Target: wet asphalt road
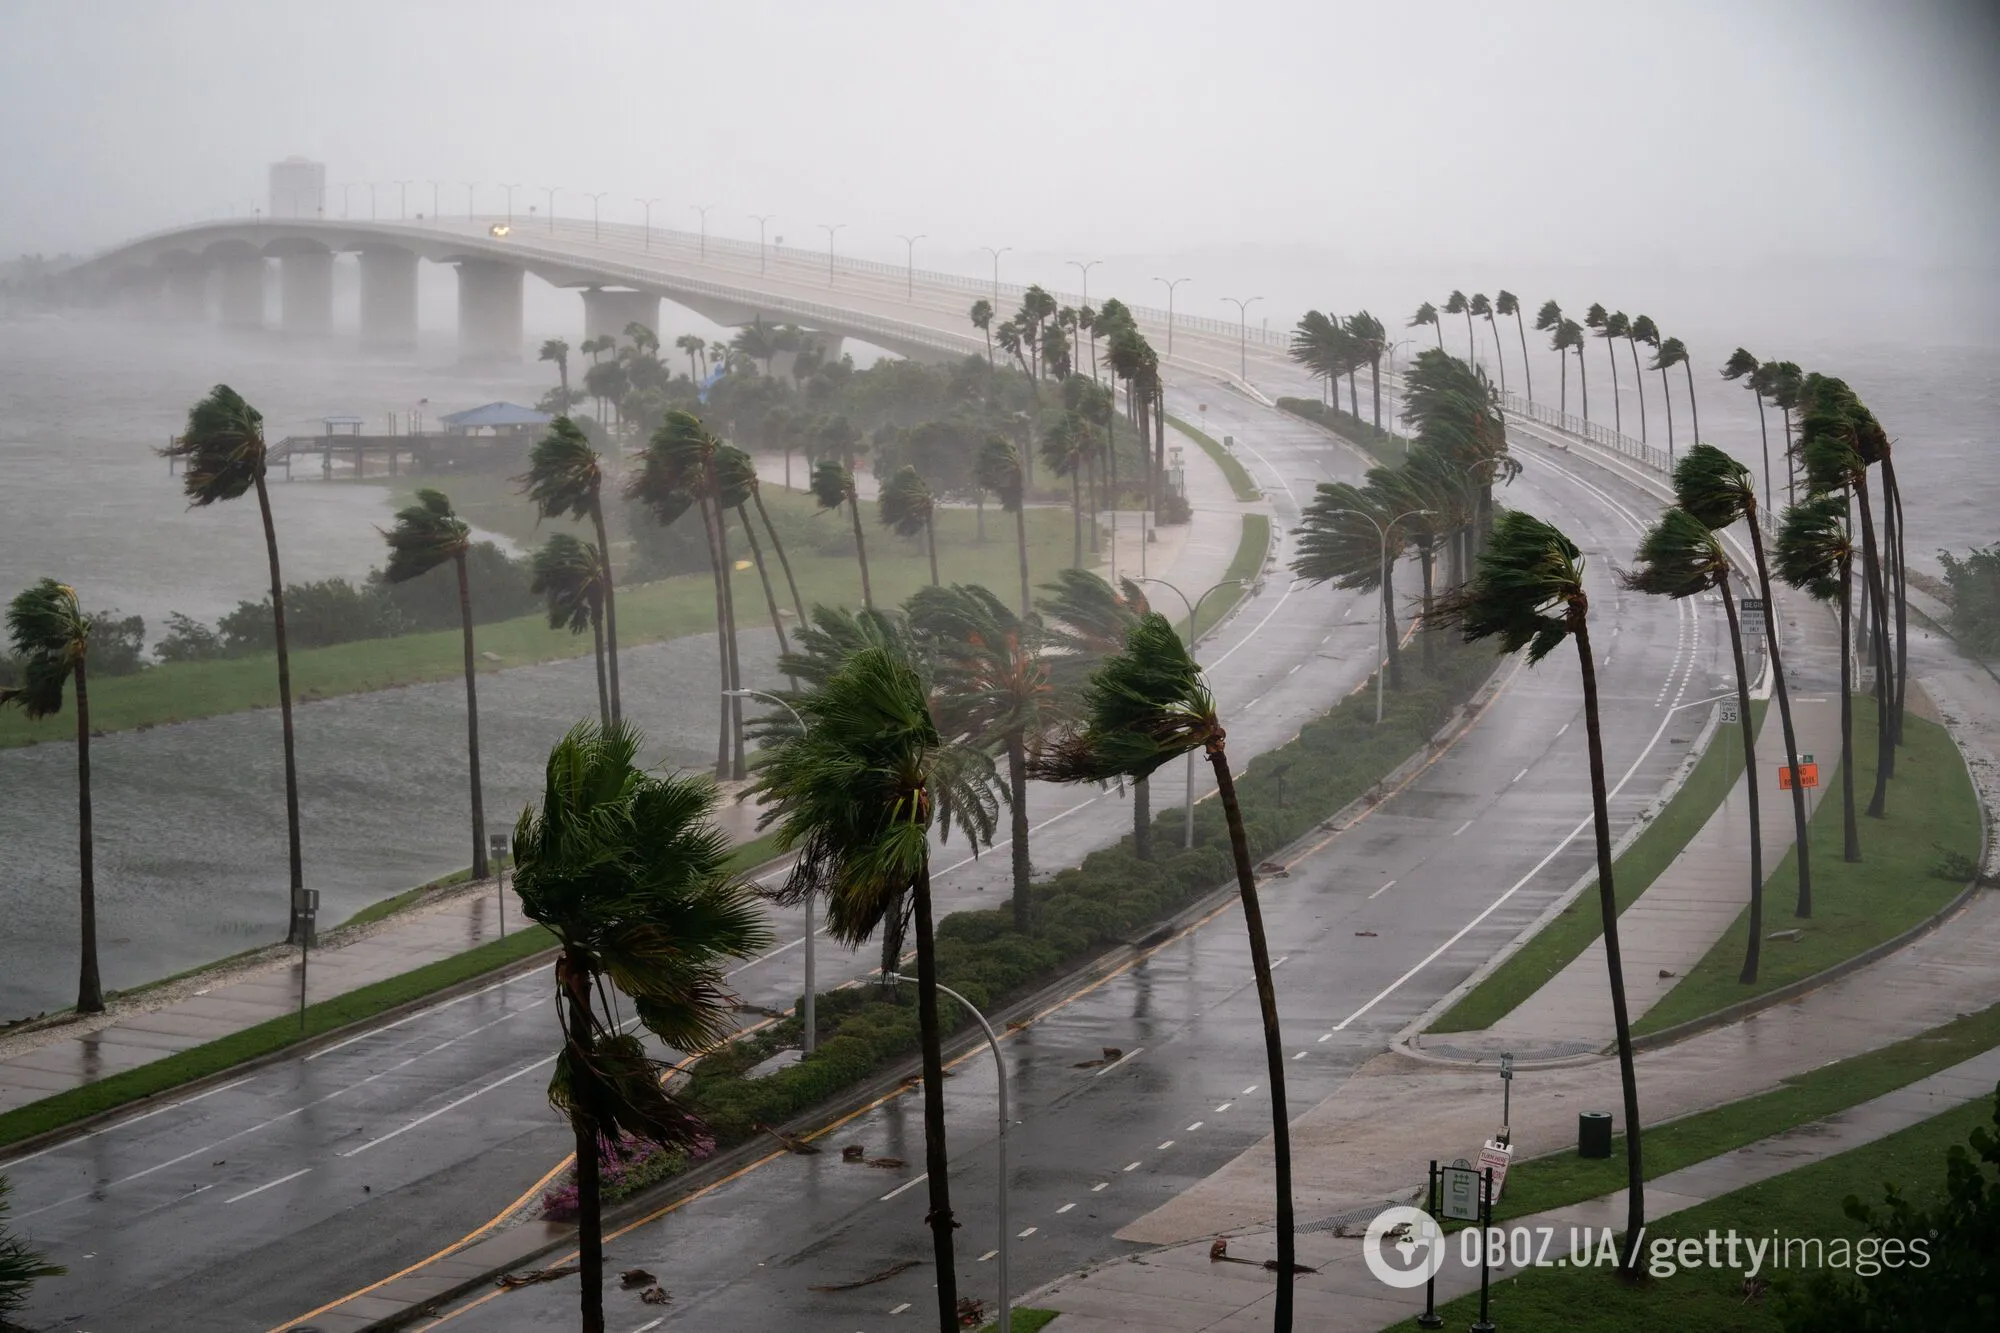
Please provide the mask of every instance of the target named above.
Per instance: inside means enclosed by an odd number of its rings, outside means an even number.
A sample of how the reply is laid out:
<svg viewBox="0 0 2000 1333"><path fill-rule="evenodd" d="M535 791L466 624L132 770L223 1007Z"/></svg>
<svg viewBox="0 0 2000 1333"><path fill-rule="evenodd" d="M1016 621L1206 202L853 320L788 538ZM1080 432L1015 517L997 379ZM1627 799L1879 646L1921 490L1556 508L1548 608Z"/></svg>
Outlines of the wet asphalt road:
<svg viewBox="0 0 2000 1333"><path fill-rule="evenodd" d="M38 1289L30 1326L66 1330L269 1328L422 1258L499 1212L565 1153L567 1137L542 1098L555 1038L541 976L494 987L309 1059L283 1063L193 1101L9 1165L19 1222L73 1274ZM1289 1105L1302 1110L1515 932L1588 863L1588 837L1569 837L1588 812L1573 661L1519 674L1479 727L1406 793L1266 891L1287 1038L1306 1054L1290 1066ZM1014 1213L1016 1291L1125 1248L1110 1233L1255 1141L1269 1122L1241 924L1233 910L1005 1042L1015 1092ZM650 1267L675 1294L675 1321L716 1329L886 1327L893 1306L927 1298L925 1269L839 1296L808 1291L813 1283L851 1281L928 1251L921 1186L883 1199L908 1178L844 1165L833 1155L777 1160L613 1245L613 1263ZM1592 555L1611 773L1630 775L1613 810L1622 821L1651 798L1700 723L1700 709L1667 710L1709 693L1724 656L1706 609L1622 600L1603 555L1627 558L1645 502L1601 473L1575 480L1532 459L1514 497L1563 525ZM1272 579L1203 649L1239 762L1278 743L1368 671L1370 599ZM1225 395L1207 394L1211 434L1234 433L1287 527L1315 481L1359 467L1318 432ZM993 1083L983 1055L962 1065L950 1085L956 1206L964 1223L961 1287L990 1291ZM1129 809L1117 794L1038 789L1032 796L1037 870L1068 864L1129 827ZM574 1287L559 1284L489 1301L450 1321L467 1328L541 1328L574 1307ZM921 1159L921 1121L913 1099L897 1098L845 1127L836 1140L866 1142L871 1153ZM785 944L735 977L746 1003L780 1009L797 997L801 971L795 922ZM960 865L962 847L942 854L941 907L984 906L1005 892L1006 856ZM821 985L864 972L866 961L822 947ZM1130 1053L1116 1070L1074 1070L1107 1044ZM611 1299L635 1329L650 1310L622 1292ZM1166 770L1154 780L1156 807L1176 800L1178 779Z"/></svg>

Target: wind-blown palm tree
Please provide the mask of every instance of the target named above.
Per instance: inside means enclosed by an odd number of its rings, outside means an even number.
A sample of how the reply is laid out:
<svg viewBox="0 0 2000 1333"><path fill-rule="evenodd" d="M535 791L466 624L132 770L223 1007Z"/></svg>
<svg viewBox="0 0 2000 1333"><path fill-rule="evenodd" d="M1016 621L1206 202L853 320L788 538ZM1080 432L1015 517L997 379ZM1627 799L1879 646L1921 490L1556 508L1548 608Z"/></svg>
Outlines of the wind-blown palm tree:
<svg viewBox="0 0 2000 1333"><path fill-rule="evenodd" d="M1149 611L1129 630L1123 651L1108 658L1092 677L1081 706L1085 726L1055 738L1034 765L1036 775L1062 782L1101 782L1120 777L1143 777L1191 750L1202 749L1213 770L1225 817L1248 938L1264 1036L1271 1103L1276 1195L1277 1284L1273 1328L1283 1333L1292 1329L1295 1247L1288 1112L1285 1091L1285 1062L1272 969L1245 827L1226 748L1226 734L1205 679L1167 618Z"/></svg>
<svg viewBox="0 0 2000 1333"><path fill-rule="evenodd" d="M1789 585L1806 590L1815 600L1838 603L1840 632L1841 768L1844 861L1858 862L1862 859L1856 809L1852 729L1851 622L1853 543L1848 527L1848 501L1844 495L1821 495L1786 509L1777 539L1778 576Z"/></svg>
<svg viewBox="0 0 2000 1333"><path fill-rule="evenodd" d="M532 557L531 592L545 597L549 628L579 634L587 630L592 632L601 726L608 730L612 724L606 670L602 612L605 572L596 547L567 533L555 533Z"/></svg>
<svg viewBox="0 0 2000 1333"><path fill-rule="evenodd" d="M973 303L970 309L970 320L974 327L980 330L985 337L990 370L994 369L994 360L992 326L994 311L992 303L983 297Z"/></svg>
<svg viewBox="0 0 2000 1333"><path fill-rule="evenodd" d="M1058 571L1054 582L1042 586L1049 595L1036 602L1046 627L1047 641L1055 653L1050 664L1054 680L1066 696L1078 696L1103 658L1122 650L1129 629L1151 609L1138 583L1122 578L1117 590L1093 573L1074 569ZM1150 861L1152 821L1148 777L1133 780L1133 852L1137 860Z"/></svg>
<svg viewBox="0 0 2000 1333"><path fill-rule="evenodd" d="M1649 442L1647 417L1645 409L1644 380L1639 360L1638 345L1643 342L1650 348L1658 348L1661 338L1657 327L1650 317L1644 314L1630 318L1625 333L1635 372L1635 383L1638 389L1642 432L1642 445Z"/></svg>
<svg viewBox="0 0 2000 1333"><path fill-rule="evenodd" d="M940 584L934 532L935 501L931 491L914 466L906 465L897 470L881 487L878 506L880 521L903 537L924 536L932 586Z"/></svg>
<svg viewBox="0 0 2000 1333"><path fill-rule="evenodd" d="M1742 520L1747 523L1764 609L1765 641L1775 696L1778 702L1787 766L1796 773L1800 761L1777 629L1777 618L1770 571L1757 512L1756 488L1750 473L1740 462L1713 446L1696 443L1675 468L1672 479L1679 506L1712 530L1720 530ZM1791 787L1799 890L1794 914L1802 919L1812 916L1812 901L1808 825L1803 788L1795 782Z"/></svg>
<svg viewBox="0 0 2000 1333"><path fill-rule="evenodd" d="M1463 315L1467 324L1468 340L1468 355L1466 359L1468 365L1476 364L1474 332L1472 320L1473 314L1468 299L1462 291L1455 289L1450 293L1442 312Z"/></svg>
<svg viewBox="0 0 2000 1333"><path fill-rule="evenodd" d="M1382 429L1380 372L1382 359L1387 349L1386 328L1380 320L1364 309L1345 319L1344 326L1351 339L1357 363L1364 362L1369 365L1371 372L1371 400L1373 425L1378 430Z"/></svg>
<svg viewBox="0 0 2000 1333"><path fill-rule="evenodd" d="M1056 424L1045 433L1041 445L1042 460L1055 477L1070 479L1072 491L1073 534L1073 568L1083 568L1082 478L1095 442L1093 429L1080 413L1067 410Z"/></svg>
<svg viewBox="0 0 2000 1333"><path fill-rule="evenodd" d="M1468 299L1468 309L1471 315L1482 317L1489 323L1489 336L1493 339L1502 395L1507 393L1504 365L1504 358L1498 338L1494 304L1484 293L1477 293Z"/></svg>
<svg viewBox="0 0 2000 1333"><path fill-rule="evenodd" d="M412 580L450 561L455 567L461 616L463 669L466 695L467 738L473 854L472 876L476 881L489 876L481 778L474 628L466 556L471 544L470 529L455 513L445 493L424 487L416 492L415 503L396 512L394 526L382 533L390 550L383 577L391 584Z"/></svg>
<svg viewBox="0 0 2000 1333"><path fill-rule="evenodd" d="M625 1031L607 997L607 984L630 998L635 1018L669 1047L694 1055L720 1044L732 1031L735 1007L727 986L726 962L765 949L771 938L753 889L728 871L729 843L712 823L715 789L703 779L643 774L634 765L641 737L625 726L604 730L585 722L568 733L550 753L540 808L525 809L514 829L515 888L525 914L554 934L560 951L553 970L563 1046L549 1084L549 1101L571 1124L575 1141L582 1326L586 1333L604 1333L599 1170L602 1148L628 1134L671 1147L693 1147L703 1128L664 1088L666 1066L649 1056L639 1037Z"/></svg>
<svg viewBox="0 0 2000 1333"><path fill-rule="evenodd" d="M699 383L702 377L698 364L706 352L706 342L699 334L688 333L678 336L675 340L675 347L686 354L688 358L691 382Z"/></svg>
<svg viewBox="0 0 2000 1333"><path fill-rule="evenodd" d="M1581 326L1572 319L1564 318L1558 325L1552 345L1559 351L1572 351L1578 356L1583 421L1588 424L1587 368L1584 355L1585 339ZM1565 385L1566 389L1566 365L1565 361Z"/></svg>
<svg viewBox="0 0 2000 1333"><path fill-rule="evenodd" d="M1300 579L1309 583L1332 581L1343 589L1377 591L1385 627L1387 685L1399 691L1403 686L1394 604L1394 566L1407 542L1397 514L1383 507L1384 493L1343 483L1318 483L1314 500L1305 508L1295 532L1298 547L1290 568Z"/></svg>
<svg viewBox="0 0 2000 1333"><path fill-rule="evenodd" d="M1437 336L1439 349L1442 350L1442 342L1441 325L1437 308L1427 300L1419 306L1405 327L1413 328L1426 325L1432 327Z"/></svg>
<svg viewBox="0 0 2000 1333"><path fill-rule="evenodd" d="M925 681L915 667L885 647L857 650L826 682L798 696L795 706L805 724L804 733L764 752L757 789L767 806L762 824L776 824L778 849L799 853L776 899L789 905L817 893L827 905L828 928L836 939L855 945L910 912L915 925L927 1177L940 1333L959 1328L943 1090L942 1031L939 1013L930 864L930 832L934 823L948 837L952 820L959 820L975 850L990 842L998 808L992 762L975 748L947 741L932 718Z"/></svg>
<svg viewBox="0 0 2000 1333"><path fill-rule="evenodd" d="M1767 512L1773 509L1771 473L1767 423L1765 411L1765 400L1772 383L1772 372L1745 348L1738 346L1719 372L1724 379L1732 381L1743 380L1746 388L1755 395L1759 413L1760 435L1763 451L1765 488L1764 502Z"/></svg>
<svg viewBox="0 0 2000 1333"><path fill-rule="evenodd" d="M614 578L602 501L604 475L603 460L582 430L568 416L556 416L545 435L530 449L528 471L513 479L537 511L538 520L564 516L574 519L589 519L594 533L602 576L603 626L611 708L610 719L613 725L622 720Z"/></svg>
<svg viewBox="0 0 2000 1333"><path fill-rule="evenodd" d="M540 345L538 360L554 363L558 369L562 404L566 412L570 404L569 375L568 359L570 348L566 340L557 337L547 339Z"/></svg>
<svg viewBox="0 0 2000 1333"><path fill-rule="evenodd" d="M1763 855L1759 809L1759 792L1748 676L1732 580L1733 566L1717 534L1692 515L1677 507L1666 510L1660 521L1643 536L1637 555L1638 564L1622 576L1623 585L1636 591L1681 599L1712 591L1720 594L1728 625L1735 672L1739 722L1742 733L1750 842L1749 938L1739 981L1747 985L1757 980L1763 931Z"/></svg>
<svg viewBox="0 0 2000 1333"><path fill-rule="evenodd" d="M1502 316L1512 315L1516 318L1522 353L1523 369L1529 403L1533 402L1531 365L1528 360L1528 351L1525 335L1525 324L1518 298L1509 291L1502 289L1494 297L1494 309L1496 314Z"/></svg>
<svg viewBox="0 0 2000 1333"><path fill-rule="evenodd" d="M0 688L0 707L17 704L31 720L59 714L66 682L74 685L76 704L80 956L77 1013L102 1013L104 1006L97 947L90 750L91 732L87 667L92 619L83 612L73 587L46 578L15 596L5 618L13 649L23 668L21 685Z"/></svg>
<svg viewBox="0 0 2000 1333"><path fill-rule="evenodd" d="M1010 441L996 435L989 438L981 448L975 463L976 479L982 488L994 493L1005 510L1014 514L1016 520L1021 614L1025 617L1031 610L1031 600L1028 551L1025 529L1025 509L1026 487L1022 456Z"/></svg>
<svg viewBox="0 0 2000 1333"><path fill-rule="evenodd" d="M183 491L192 509L234 499L254 489L262 518L270 581L283 748L291 913L287 941L295 944L300 937L303 877L296 752L288 640L277 538L266 478L267 454L261 415L228 385L218 385L190 410L184 433L161 451L166 457L183 460Z"/></svg>
<svg viewBox="0 0 2000 1333"><path fill-rule="evenodd" d="M1605 341L1609 375L1614 397L1614 432L1622 437L1622 408L1618 390L1616 360L1613 340L1624 336L1628 322L1621 312L1608 313L1600 303L1593 303L1587 313L1585 324L1595 331L1595 336Z"/></svg>
<svg viewBox="0 0 2000 1333"><path fill-rule="evenodd" d="M1299 321L1292 332L1288 354L1290 358L1332 386L1332 404L1338 409L1338 379L1345 372L1349 339L1338 317L1310 309Z"/></svg>
<svg viewBox="0 0 2000 1333"><path fill-rule="evenodd" d="M841 462L831 459L822 459L815 465L809 481L809 488L822 510L835 510L845 503L850 509L862 586L864 608L873 608L864 537L860 520L858 501L853 473Z"/></svg>
<svg viewBox="0 0 2000 1333"><path fill-rule="evenodd" d="M717 449L715 462L719 510L723 515L732 510L738 514L764 596L781 655L789 650L782 617L754 524L749 516L749 506L757 488L757 480L753 461L746 452L728 445L722 445Z"/></svg>
<svg viewBox="0 0 2000 1333"><path fill-rule="evenodd" d="M1530 664L1539 662L1569 637L1575 640L1581 672L1596 849L1598 892L1623 1096L1628 1194L1621 1272L1636 1274L1645 1225L1644 1189L1638 1097L1619 936L1595 660L1589 641L1589 602L1584 585L1584 562L1580 550L1558 529L1522 511L1510 510L1499 519L1472 581L1444 598L1443 615L1460 626L1468 642L1498 636L1506 653L1526 647Z"/></svg>
<svg viewBox="0 0 2000 1333"><path fill-rule="evenodd" d="M1537 331L1550 333L1552 347L1558 352L1559 362L1563 377L1563 388L1560 411L1566 415L1566 361L1563 357L1567 347L1561 328L1564 321L1560 306L1554 299L1548 299L1539 310L1536 322Z"/></svg>
<svg viewBox="0 0 2000 1333"><path fill-rule="evenodd" d="M1788 475L1788 505L1798 503L1795 448L1793 433L1793 415L1799 406L1805 375L1795 362L1777 362L1769 365L1770 381L1768 396L1772 404L1780 408L1782 417Z"/></svg>
<svg viewBox="0 0 2000 1333"><path fill-rule="evenodd" d="M1676 454L1674 438L1670 388L1667 373L1671 367L1688 363L1688 355L1684 346L1678 338L1666 338L1660 341L1654 354L1652 368L1661 372L1666 407L1669 443L1669 466L1673 466ZM1690 369L1690 389L1692 384Z"/></svg>

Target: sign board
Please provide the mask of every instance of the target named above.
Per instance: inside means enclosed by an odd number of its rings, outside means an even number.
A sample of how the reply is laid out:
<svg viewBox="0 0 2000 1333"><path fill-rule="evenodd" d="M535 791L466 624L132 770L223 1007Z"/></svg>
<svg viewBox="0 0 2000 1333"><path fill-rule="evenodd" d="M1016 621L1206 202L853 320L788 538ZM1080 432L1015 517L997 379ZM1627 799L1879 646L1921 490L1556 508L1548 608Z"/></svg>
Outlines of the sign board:
<svg viewBox="0 0 2000 1333"><path fill-rule="evenodd" d="M1513 1076L1513 1057L1511 1053L1503 1053L1500 1058L1500 1077L1504 1080L1510 1080Z"/></svg>
<svg viewBox="0 0 2000 1333"><path fill-rule="evenodd" d="M505 833L490 833L489 838L489 856L495 860L504 860L510 852L510 836Z"/></svg>
<svg viewBox="0 0 2000 1333"><path fill-rule="evenodd" d="M1810 789L1819 787L1819 777L1816 763L1802 762L1797 771L1798 786ZM1781 790L1790 790L1793 785L1793 769L1781 766L1779 770L1779 785Z"/></svg>
<svg viewBox="0 0 2000 1333"><path fill-rule="evenodd" d="M1507 1169L1511 1159L1512 1147L1489 1139L1481 1150L1477 1163L1477 1170L1482 1174L1489 1167L1492 1171L1492 1201L1497 1202L1501 1195Z"/></svg>
<svg viewBox="0 0 2000 1333"><path fill-rule="evenodd" d="M1740 721L1740 715L1738 703L1734 699L1721 703L1720 722L1724 725L1737 725Z"/></svg>
<svg viewBox="0 0 2000 1333"><path fill-rule="evenodd" d="M1762 617L1765 610L1765 599L1744 597L1740 602L1740 609L1744 617Z"/></svg>
<svg viewBox="0 0 2000 1333"><path fill-rule="evenodd" d="M1871 693L1875 690L1876 682L1876 668L1872 666L1862 666L1859 671L1857 686L1860 692Z"/></svg>
<svg viewBox="0 0 2000 1333"><path fill-rule="evenodd" d="M1480 1172L1471 1166L1452 1166L1440 1168L1441 1186L1441 1215L1448 1220L1475 1222L1480 1220L1479 1196L1480 1192Z"/></svg>

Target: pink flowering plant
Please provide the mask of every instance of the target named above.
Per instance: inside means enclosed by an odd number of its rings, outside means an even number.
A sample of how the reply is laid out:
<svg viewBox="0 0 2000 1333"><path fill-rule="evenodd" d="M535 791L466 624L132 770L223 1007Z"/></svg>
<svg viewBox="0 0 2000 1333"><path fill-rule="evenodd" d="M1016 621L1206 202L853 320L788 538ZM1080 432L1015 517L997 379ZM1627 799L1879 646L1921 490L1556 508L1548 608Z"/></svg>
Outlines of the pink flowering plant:
<svg viewBox="0 0 2000 1333"><path fill-rule="evenodd" d="M700 1132L687 1148L667 1147L623 1133L615 1137L605 1136L598 1139L601 1191L604 1202L618 1201L683 1171L692 1163L711 1157L716 1147L713 1137ZM578 1215L578 1193L573 1164L542 1197L541 1217L555 1221L573 1221Z"/></svg>

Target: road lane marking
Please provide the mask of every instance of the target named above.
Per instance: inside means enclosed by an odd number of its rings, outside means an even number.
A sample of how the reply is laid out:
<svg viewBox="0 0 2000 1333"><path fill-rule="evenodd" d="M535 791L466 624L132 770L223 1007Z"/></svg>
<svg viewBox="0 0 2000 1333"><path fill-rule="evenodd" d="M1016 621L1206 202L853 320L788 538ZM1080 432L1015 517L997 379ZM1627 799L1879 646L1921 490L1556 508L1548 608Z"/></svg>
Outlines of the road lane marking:
<svg viewBox="0 0 2000 1333"><path fill-rule="evenodd" d="M1017 1239L1025 1239L1035 1234L1038 1230L1038 1226L1030 1225L1017 1234Z"/></svg>
<svg viewBox="0 0 2000 1333"><path fill-rule="evenodd" d="M1289 668L1286 674L1289 675L1297 672L1303 664L1302 663L1298 663Z"/></svg>
<svg viewBox="0 0 2000 1333"><path fill-rule="evenodd" d="M1159 1144L1155 1151L1164 1151L1170 1149L1176 1140L1169 1139Z"/></svg>
<svg viewBox="0 0 2000 1333"><path fill-rule="evenodd" d="M917 1176L897 1187L881 1197L878 1201L887 1201L892 1199L912 1188L927 1179L927 1172Z"/></svg>
<svg viewBox="0 0 2000 1333"><path fill-rule="evenodd" d="M1291 1058L1295 1061L1304 1059L1307 1053L1307 1050L1300 1050Z"/></svg>
<svg viewBox="0 0 2000 1333"><path fill-rule="evenodd" d="M1517 773L1511 781L1510 784L1519 782L1522 777L1526 776L1529 770L1525 767Z"/></svg>
<svg viewBox="0 0 2000 1333"><path fill-rule="evenodd" d="M980 1256L977 1262L987 1262L997 1256L999 1250L990 1250Z"/></svg>
<svg viewBox="0 0 2000 1333"><path fill-rule="evenodd" d="M1100 1192L1106 1188L1109 1182L1101 1182L1092 1186L1092 1192Z"/></svg>
<svg viewBox="0 0 2000 1333"><path fill-rule="evenodd" d="M1144 1051L1145 1047L1137 1047L1121 1056L1112 1063L1098 1070L1093 1074L1093 1078L1100 1077L1111 1072L1128 1061L1136 1057Z"/></svg>
<svg viewBox="0 0 2000 1333"><path fill-rule="evenodd" d="M1056 1210L1057 1215L1065 1214L1073 1209L1076 1205L1072 1202L1063 1205Z"/></svg>
<svg viewBox="0 0 2000 1333"><path fill-rule="evenodd" d="M1201 1128L1204 1122L1199 1119L1189 1125L1183 1133L1191 1133Z"/></svg>
<svg viewBox="0 0 2000 1333"><path fill-rule="evenodd" d="M1468 819L1456 828L1450 836L1455 837L1460 835L1474 823L1474 819Z"/></svg>
<svg viewBox="0 0 2000 1333"><path fill-rule="evenodd" d="M664 1321L664 1317L654 1319L632 1331L632 1333L650 1333L650 1331L658 1328Z"/></svg>
<svg viewBox="0 0 2000 1333"><path fill-rule="evenodd" d="M274 1180L224 1200L224 1204L232 1204L293 1180L310 1173L313 1168L309 1167Z"/></svg>
<svg viewBox="0 0 2000 1333"><path fill-rule="evenodd" d="M485 1094L553 1062L560 1056L557 1052L513 1072L377 1138L371 1140L352 1150L338 1154L341 1158L351 1158L423 1125Z"/></svg>
<svg viewBox="0 0 2000 1333"><path fill-rule="evenodd" d="M88 1140L182 1107L240 1086L251 1081L252 1076L245 1076L195 1095L178 1100L118 1122L68 1139L35 1152L12 1158L0 1157L0 1164L13 1167ZM30 1214L16 1214L17 1219Z"/></svg>
<svg viewBox="0 0 2000 1333"><path fill-rule="evenodd" d="M1233 1105L1233 1101L1226 1101L1218 1105L1215 1109L1216 1113L1226 1112Z"/></svg>
<svg viewBox="0 0 2000 1333"><path fill-rule="evenodd" d="M1238 1096L1241 1097L1246 1097L1253 1094L1256 1090L1258 1085L1254 1083L1244 1089Z"/></svg>
<svg viewBox="0 0 2000 1333"><path fill-rule="evenodd" d="M1279 958L1271 964L1271 969L1274 971L1285 962L1288 961L1289 955L1286 955Z"/></svg>
<svg viewBox="0 0 2000 1333"><path fill-rule="evenodd" d="M1244 705L1244 711L1246 712L1255 707L1261 700L1264 696L1261 695Z"/></svg>
<svg viewBox="0 0 2000 1333"><path fill-rule="evenodd" d="M1555 734L1555 738L1560 738L1569 728L1572 723L1566 722Z"/></svg>
<svg viewBox="0 0 2000 1333"><path fill-rule="evenodd" d="M898 1315L912 1307L910 1302L905 1302L893 1308L888 1312L892 1315Z"/></svg>
<svg viewBox="0 0 2000 1333"><path fill-rule="evenodd" d="M1373 899L1389 889L1397 883L1396 879L1392 878L1386 882L1375 891L1368 896L1369 900Z"/></svg>

